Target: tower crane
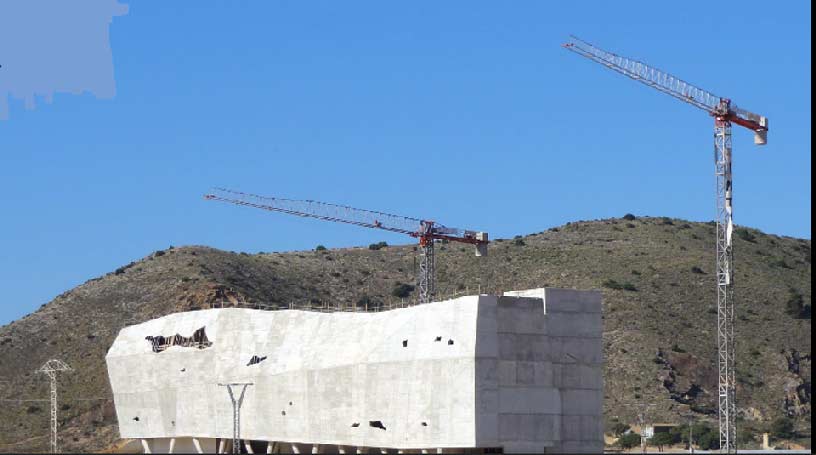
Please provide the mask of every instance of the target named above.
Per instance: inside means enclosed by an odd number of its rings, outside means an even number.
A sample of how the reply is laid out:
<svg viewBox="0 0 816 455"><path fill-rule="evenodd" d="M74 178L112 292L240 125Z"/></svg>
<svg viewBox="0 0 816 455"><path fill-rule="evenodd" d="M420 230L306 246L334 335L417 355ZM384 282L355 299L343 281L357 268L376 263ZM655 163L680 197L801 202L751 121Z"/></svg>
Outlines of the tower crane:
<svg viewBox="0 0 816 455"><path fill-rule="evenodd" d="M433 221L356 208L347 206L311 200L299 200L262 196L216 187L212 192L204 195L204 199L224 202L298 216L353 225L404 234L418 239L420 248L420 264L418 276L419 304L432 302L435 294L435 266L434 241L439 240L471 244L475 246L476 256L487 256L488 233L448 227Z"/></svg>
<svg viewBox="0 0 816 455"><path fill-rule="evenodd" d="M718 401L719 437L721 450L731 453L736 451L735 355L734 340L733 260L732 241L733 225L732 186L732 152L731 129L732 122L754 131L754 143L761 146L767 143L768 119L738 107L732 103L730 99L717 96L667 73L638 61L603 50L571 35L563 47L619 73L685 102L706 112L714 119L714 153L716 184L716 272L717 294Z"/></svg>

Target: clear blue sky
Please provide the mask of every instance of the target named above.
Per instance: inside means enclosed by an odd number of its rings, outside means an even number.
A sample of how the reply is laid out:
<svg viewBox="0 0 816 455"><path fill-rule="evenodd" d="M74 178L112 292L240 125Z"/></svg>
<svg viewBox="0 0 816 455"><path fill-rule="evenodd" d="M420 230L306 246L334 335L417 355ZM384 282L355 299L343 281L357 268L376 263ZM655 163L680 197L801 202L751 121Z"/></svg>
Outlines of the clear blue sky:
<svg viewBox="0 0 816 455"><path fill-rule="evenodd" d="M316 199L434 219L451 226L486 230L495 238L535 232L570 221L621 216L626 213L710 221L715 216L711 120L704 113L563 50L559 45L570 32L610 50L649 62L770 118L769 145L754 148L751 133L735 126L735 221L770 233L811 238L811 6L806 1L660 2L335 2L130 2L128 14L114 18L110 30L117 96L105 101L90 95L56 94L54 102L26 111L20 102L11 102L10 119L0 123L0 252L0 325L32 311L61 292L169 245L202 244L229 250L255 252L363 245L376 241L407 243L409 239L376 231L295 218L204 201L200 195L216 184L263 194Z"/></svg>

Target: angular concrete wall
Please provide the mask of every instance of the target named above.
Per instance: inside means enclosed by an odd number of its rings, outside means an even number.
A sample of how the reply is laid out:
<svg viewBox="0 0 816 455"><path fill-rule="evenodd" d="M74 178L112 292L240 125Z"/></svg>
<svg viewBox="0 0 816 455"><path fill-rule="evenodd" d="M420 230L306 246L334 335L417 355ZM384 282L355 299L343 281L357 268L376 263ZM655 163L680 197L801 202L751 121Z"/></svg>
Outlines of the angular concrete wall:
<svg viewBox="0 0 816 455"><path fill-rule="evenodd" d="M174 314L123 329L106 356L122 438L232 438L232 407L226 390L218 383L251 382L242 407L241 435L244 439L308 444L409 449L504 447L506 452L537 450L597 451L602 448L601 413L602 392L601 365L600 293L544 289L520 292L520 296L474 296L377 313L318 313L295 310L263 311L244 309L216 309ZM208 343L192 343L192 334L203 326ZM148 337L165 337L166 349L155 349ZM251 365L253 356L263 360Z"/></svg>
<svg viewBox="0 0 816 455"><path fill-rule="evenodd" d="M499 355L500 389L513 401L529 395L540 402L531 409L540 410L536 412L500 403L500 430L503 417L511 439L503 441L505 447L518 447L522 451L538 451L553 434L553 445L547 449L556 452L601 452L603 448L602 306L600 293L549 288L506 293L510 296L527 297L514 301L502 296L497 307L498 336L505 344ZM535 312L522 310L526 306L536 306L537 302L543 302L544 312L542 317L531 317ZM531 342L537 348L531 349L522 348ZM519 433L518 427L525 428L525 436ZM531 442L529 435L534 433L534 438Z"/></svg>

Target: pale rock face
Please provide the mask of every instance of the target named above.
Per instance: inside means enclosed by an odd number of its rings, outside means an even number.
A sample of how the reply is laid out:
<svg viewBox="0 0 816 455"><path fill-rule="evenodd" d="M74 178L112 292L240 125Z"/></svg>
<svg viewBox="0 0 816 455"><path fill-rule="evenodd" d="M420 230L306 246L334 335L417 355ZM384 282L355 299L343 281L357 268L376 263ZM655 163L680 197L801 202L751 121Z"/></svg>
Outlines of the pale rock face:
<svg viewBox="0 0 816 455"><path fill-rule="evenodd" d="M536 289L497 296L481 295L375 313L321 313L296 310L266 311L236 308L214 309L174 314L122 329L106 357L122 437L156 441L179 440L212 446L214 438L232 438L234 411L224 383L249 382L241 410L241 439L258 441L404 449L504 447L505 451L602 451L602 382L601 301L599 292L552 289Z"/></svg>

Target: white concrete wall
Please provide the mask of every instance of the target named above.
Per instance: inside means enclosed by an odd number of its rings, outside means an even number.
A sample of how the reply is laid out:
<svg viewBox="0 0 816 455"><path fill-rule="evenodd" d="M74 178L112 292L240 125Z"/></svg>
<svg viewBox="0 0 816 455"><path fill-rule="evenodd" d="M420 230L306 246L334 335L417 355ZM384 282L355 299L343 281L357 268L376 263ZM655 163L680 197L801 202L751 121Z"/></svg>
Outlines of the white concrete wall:
<svg viewBox="0 0 816 455"><path fill-rule="evenodd" d="M265 311L242 309L216 309L174 314L123 329L106 356L122 438L232 438L232 407L226 390L217 383L250 382L242 409L241 438L296 443L412 449L427 448L505 447L506 452L550 449L597 450L602 447L601 417L602 412L600 293L548 289L527 291L528 297L467 296L454 300L377 313L320 313L295 310ZM202 325L212 346L202 349L174 346L158 354L144 336L189 336ZM267 356L260 364L247 366L252 355ZM369 421L381 421L387 430L370 427Z"/></svg>
<svg viewBox="0 0 816 455"><path fill-rule="evenodd" d="M549 387L549 380L560 395L560 423L552 422L553 427L557 428L558 437L549 450L556 452L579 453L583 452L600 453L603 449L603 425L602 412L603 402L602 305L600 292L591 292L563 289L548 288L512 292L508 295L540 298L543 302L545 316L542 330L547 334L543 356L537 353L533 367L535 387ZM517 321L507 327L519 326ZM521 377L517 372L517 384ZM548 429L549 420L543 426ZM519 368L529 369L528 365Z"/></svg>

